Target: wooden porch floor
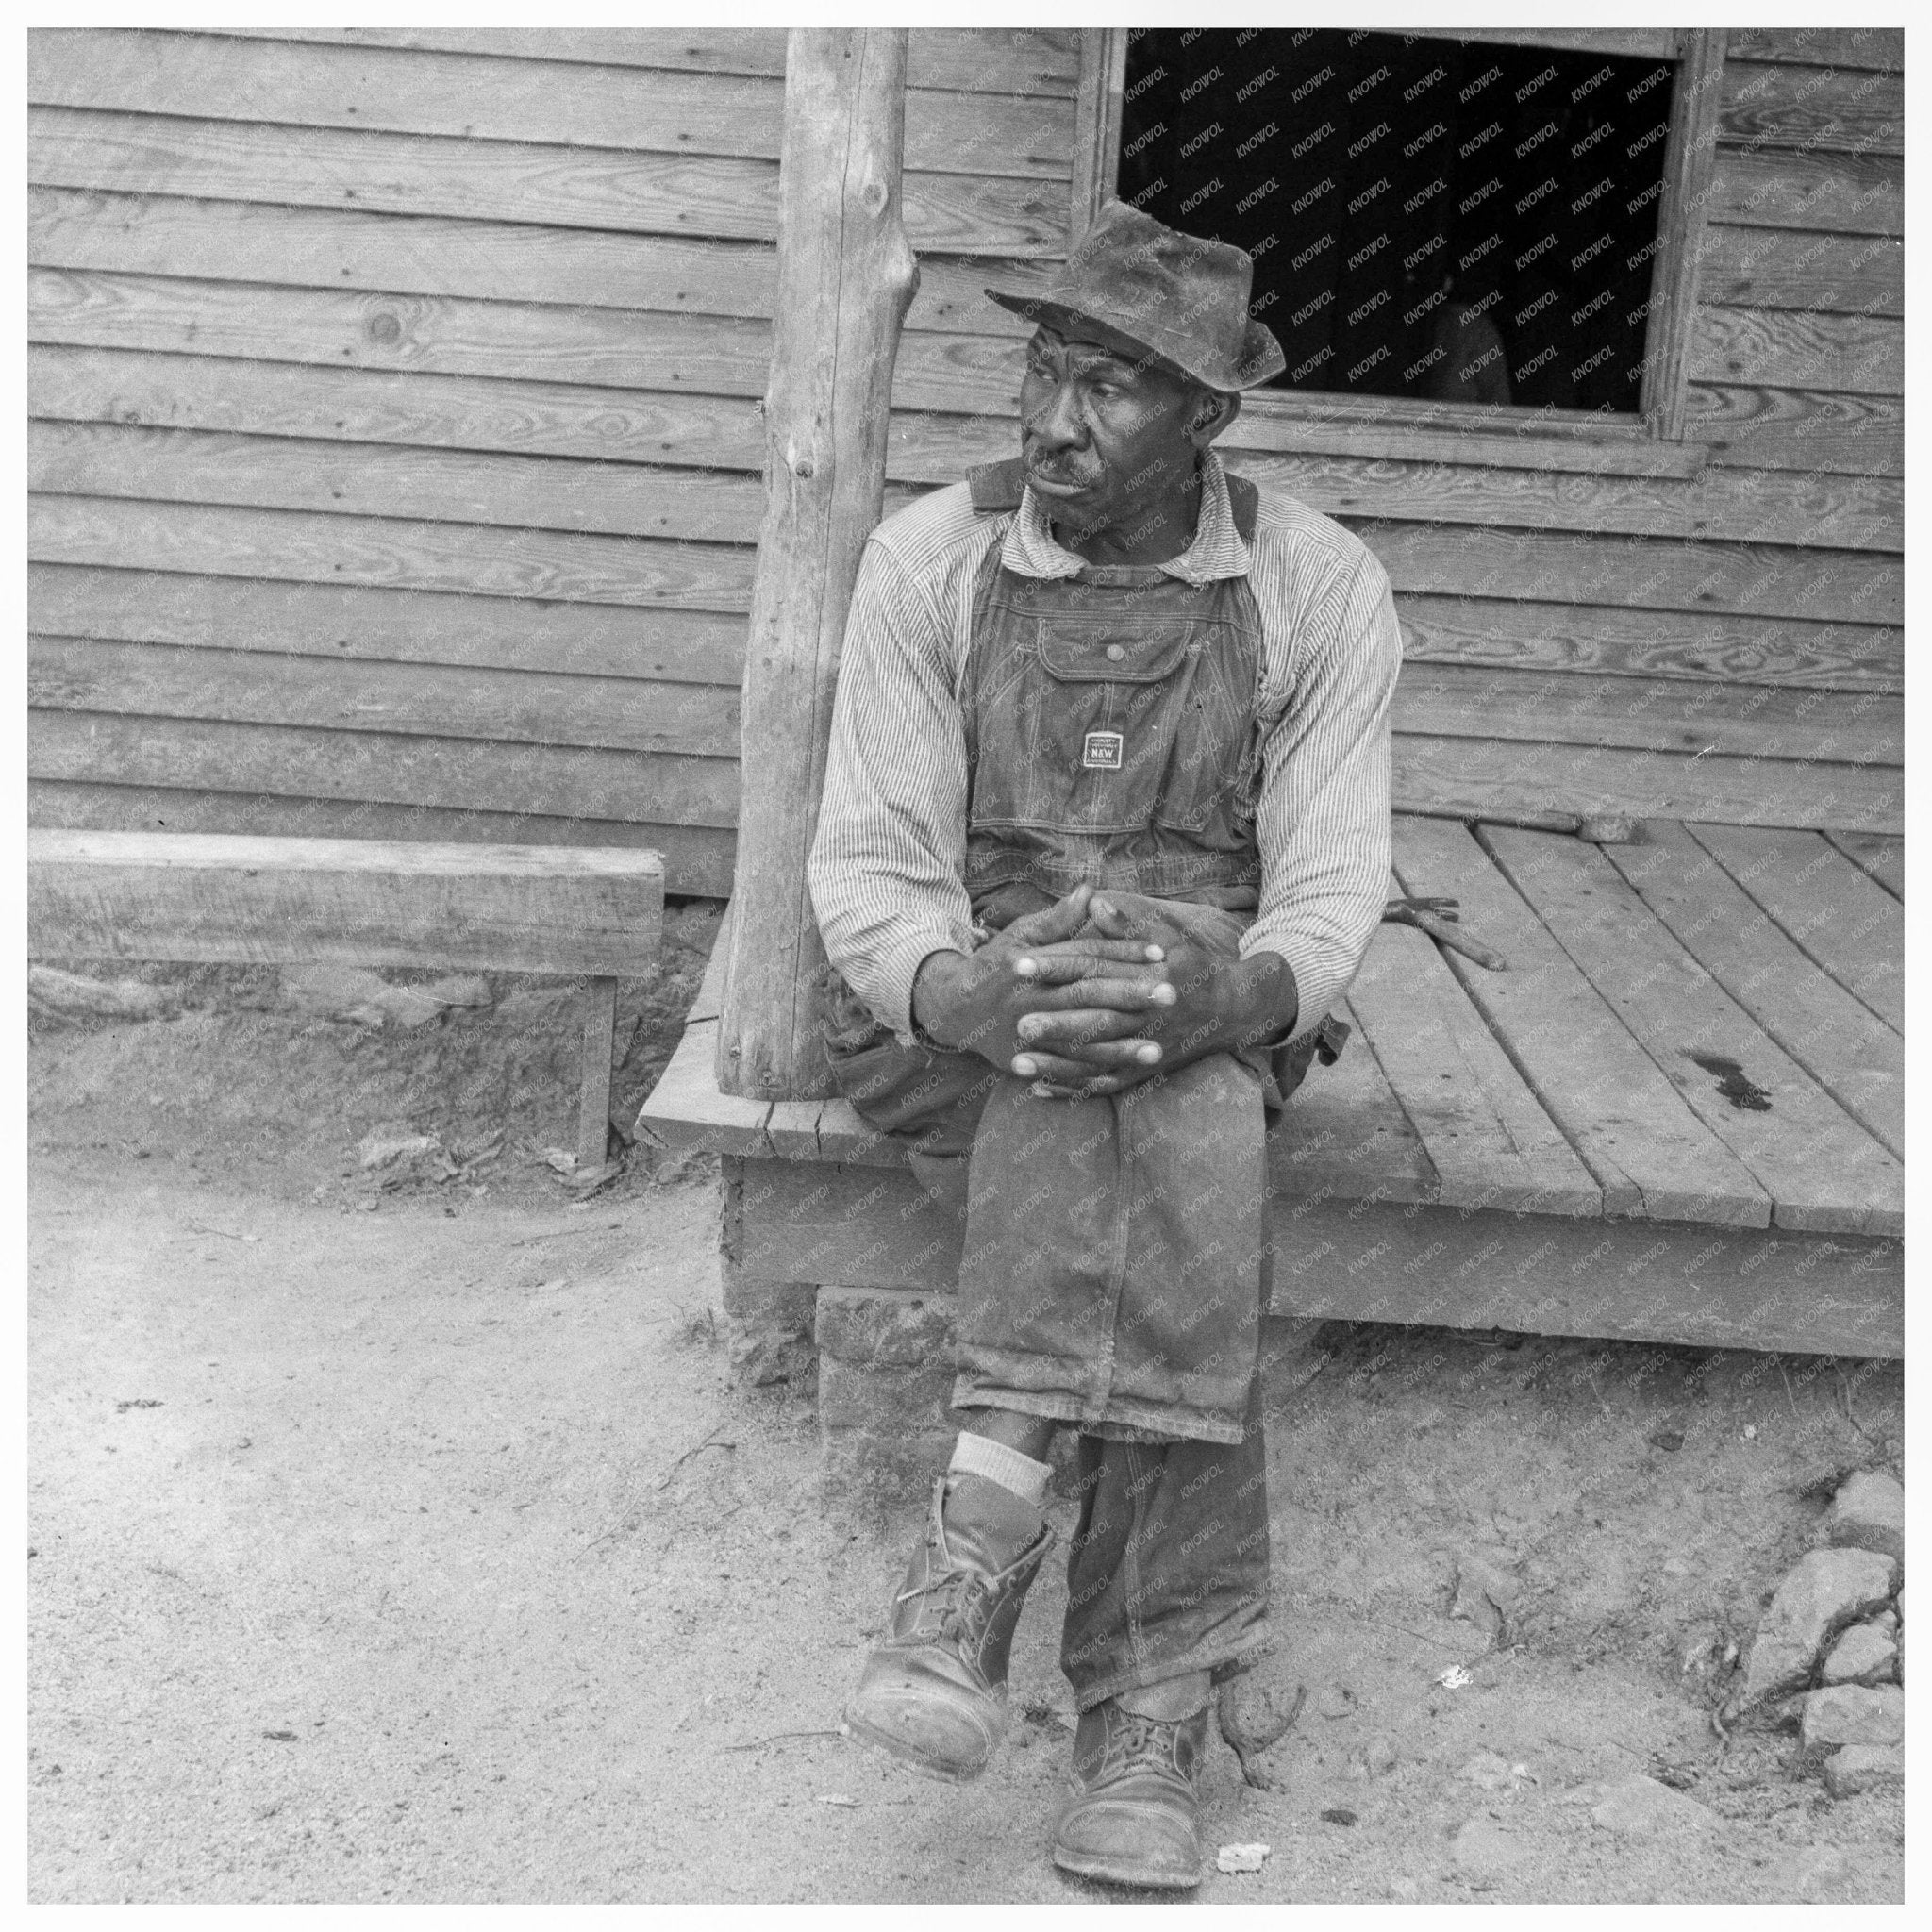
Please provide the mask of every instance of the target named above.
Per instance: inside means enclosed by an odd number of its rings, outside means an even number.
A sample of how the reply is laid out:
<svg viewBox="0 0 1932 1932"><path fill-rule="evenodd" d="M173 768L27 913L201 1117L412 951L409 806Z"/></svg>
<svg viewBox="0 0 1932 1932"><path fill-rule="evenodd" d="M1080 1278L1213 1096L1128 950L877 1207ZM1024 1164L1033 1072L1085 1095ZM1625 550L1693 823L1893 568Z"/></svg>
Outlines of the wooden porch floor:
<svg viewBox="0 0 1932 1932"><path fill-rule="evenodd" d="M1903 861L1897 838L1648 821L1641 843L1598 846L1571 836L1399 816L1391 893L1456 898L1463 930L1507 959L1507 971L1489 971L1406 924L1382 924L1340 1013L1357 1029L1335 1067L1315 1067L1270 1138L1274 1195L1308 1228L1334 1223L1341 1204L1395 1203L1558 1234L1549 1216L1575 1229L1564 1247L1591 1245L1586 1223L1616 1223L1620 1253L1641 1222L1862 1238L1853 1248L1886 1247L1903 1234ZM877 1168L904 1163L842 1101L768 1104L720 1096L712 1078L717 988L707 984L675 1058L641 1113L640 1125L666 1147ZM1898 1320L1887 1287L1830 1347L1890 1354ZM1819 1346L1831 1324L1806 1319L1807 1341L1768 1329L1757 1346ZM1779 1242L1779 1275L1810 1243ZM1670 1340L1679 1332L1663 1317L1644 1330Z"/></svg>
<svg viewBox="0 0 1932 1932"><path fill-rule="evenodd" d="M1566 836L1398 817L1394 891L1459 900L1463 929L1507 958L1507 972L1489 972L1405 924L1382 925L1341 1011L1357 1030L1336 1066L1314 1069L1274 1137L1273 1175L1281 1193L1886 1236L1903 1233L1903 863L1898 839L1648 822L1641 843L1598 847ZM719 1095L712 1079L717 989L707 985L677 1054L641 1118L666 1145L732 1153L898 1165L901 1158L841 1101L767 1104Z"/></svg>

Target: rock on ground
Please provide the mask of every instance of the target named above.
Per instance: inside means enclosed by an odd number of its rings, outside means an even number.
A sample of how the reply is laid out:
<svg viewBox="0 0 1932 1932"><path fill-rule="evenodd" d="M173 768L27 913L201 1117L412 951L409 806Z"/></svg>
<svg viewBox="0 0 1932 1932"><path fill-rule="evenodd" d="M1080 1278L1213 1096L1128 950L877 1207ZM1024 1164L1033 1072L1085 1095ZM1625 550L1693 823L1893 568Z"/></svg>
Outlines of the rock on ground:
<svg viewBox="0 0 1932 1932"><path fill-rule="evenodd" d="M1592 1824L1620 1837L1641 1838L1675 1828L1705 1828L1716 1823L1714 1814L1695 1800L1644 1774L1634 1774L1614 1783L1594 1789L1595 1801L1591 1812Z"/></svg>
<svg viewBox="0 0 1932 1932"><path fill-rule="evenodd" d="M1828 1534L1832 1544L1883 1553L1902 1564L1904 1554L1904 1496L1902 1485L1887 1474L1866 1471L1854 1474L1838 1491L1828 1519Z"/></svg>
<svg viewBox="0 0 1932 1932"><path fill-rule="evenodd" d="M1832 1548L1809 1552L1788 1574L1761 1618L1750 1656L1740 1709L1807 1688L1824 1646L1846 1625L1883 1607L1893 1591L1897 1565L1892 1557L1862 1549Z"/></svg>
<svg viewBox="0 0 1932 1932"><path fill-rule="evenodd" d="M1825 1763L1824 1775L1826 1788L1834 1798L1844 1798L1879 1786L1903 1783L1905 1773L1903 1745L1849 1744L1836 1752Z"/></svg>
<svg viewBox="0 0 1932 1932"><path fill-rule="evenodd" d="M1526 1857L1526 1849L1515 1836L1485 1815L1469 1819L1454 1835L1449 1853L1458 1874L1472 1884L1485 1889L1500 1883Z"/></svg>
<svg viewBox="0 0 1932 1932"><path fill-rule="evenodd" d="M1813 1691L1805 1701L1801 1730L1803 1755L1812 1758L1849 1745L1890 1746L1903 1744L1905 1717L1903 1690L1895 1686L1867 1687L1838 1685Z"/></svg>
<svg viewBox="0 0 1932 1932"><path fill-rule="evenodd" d="M1873 1686L1891 1681L1897 1659L1897 1647L1890 1634L1874 1623L1850 1626L1834 1644L1822 1668L1821 1680L1826 1686L1847 1684Z"/></svg>

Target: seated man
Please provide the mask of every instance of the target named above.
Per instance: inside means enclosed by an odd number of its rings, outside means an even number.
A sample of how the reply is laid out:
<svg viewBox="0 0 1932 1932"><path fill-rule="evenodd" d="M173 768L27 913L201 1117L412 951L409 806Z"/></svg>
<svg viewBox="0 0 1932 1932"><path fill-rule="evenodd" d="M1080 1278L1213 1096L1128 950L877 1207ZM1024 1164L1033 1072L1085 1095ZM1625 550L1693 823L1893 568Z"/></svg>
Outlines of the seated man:
<svg viewBox="0 0 1932 1932"><path fill-rule="evenodd" d="M848 1735L951 1779L975 1776L1003 1735L1008 1650L1024 1596L1053 1538L1041 1512L1053 1431L1077 1430L1080 1499L1061 1658L1079 1709L1072 1791L1053 1849L1063 1869L1124 1884L1191 1887L1202 1875L1193 1789L1214 1681L1251 1661L1265 1633L1269 1542L1257 1375L1265 1224L1264 1109L1282 1106L1366 948L1387 896L1390 858L1389 709L1401 647L1385 572L1357 538L1296 502L1229 476L1210 448L1252 388L1283 366L1274 336L1249 316L1250 258L1110 203L1049 289L988 293L1035 323L1022 391L1022 453L885 521L867 544L851 606L810 885L835 982L830 1055L841 1089L873 1124L902 1139L926 1189L963 1216L955 1403L968 1417L905 1582L844 1718Z"/></svg>

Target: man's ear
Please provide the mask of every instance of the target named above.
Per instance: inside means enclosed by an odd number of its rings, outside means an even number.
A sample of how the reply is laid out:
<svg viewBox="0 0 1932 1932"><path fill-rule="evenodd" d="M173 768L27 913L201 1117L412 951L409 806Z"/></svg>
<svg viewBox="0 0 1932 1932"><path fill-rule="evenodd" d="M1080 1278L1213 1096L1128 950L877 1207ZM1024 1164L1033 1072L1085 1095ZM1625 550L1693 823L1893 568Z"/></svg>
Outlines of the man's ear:
<svg viewBox="0 0 1932 1932"><path fill-rule="evenodd" d="M1189 438L1197 449L1204 449L1230 426L1241 412L1241 397L1239 392L1222 392L1203 387L1190 417Z"/></svg>

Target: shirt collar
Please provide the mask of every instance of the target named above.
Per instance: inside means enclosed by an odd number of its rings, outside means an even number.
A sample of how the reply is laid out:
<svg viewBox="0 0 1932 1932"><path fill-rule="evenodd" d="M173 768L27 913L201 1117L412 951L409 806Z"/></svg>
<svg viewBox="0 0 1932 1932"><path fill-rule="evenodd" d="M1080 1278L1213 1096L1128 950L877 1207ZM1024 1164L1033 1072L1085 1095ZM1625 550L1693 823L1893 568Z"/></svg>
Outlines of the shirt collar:
<svg viewBox="0 0 1932 1932"><path fill-rule="evenodd" d="M1201 507L1193 540L1183 553L1158 565L1160 572L1193 585L1246 575L1250 568L1250 549L1235 526L1222 459L1210 448L1203 458ZM1029 484L1024 491L1021 505L1004 539L1000 559L1004 568L1036 578L1070 578L1088 567L1086 561L1056 541L1044 505Z"/></svg>

